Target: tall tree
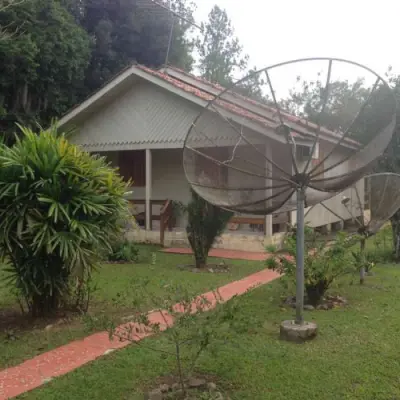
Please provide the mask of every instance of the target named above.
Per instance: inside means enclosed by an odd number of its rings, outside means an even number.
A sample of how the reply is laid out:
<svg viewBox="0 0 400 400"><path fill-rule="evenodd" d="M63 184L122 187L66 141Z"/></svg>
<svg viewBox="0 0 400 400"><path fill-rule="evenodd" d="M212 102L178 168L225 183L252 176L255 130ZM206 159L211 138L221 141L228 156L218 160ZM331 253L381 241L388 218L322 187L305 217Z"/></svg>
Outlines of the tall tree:
<svg viewBox="0 0 400 400"><path fill-rule="evenodd" d="M330 130L343 132L351 126L349 137L363 143L367 142L384 126L394 109L389 107L391 96L390 90L384 85L379 85L372 91L372 85L366 85L364 79L358 79L353 82L338 80L330 82L327 94L325 87L326 83L318 79L314 81L302 81L298 77L298 86L292 89L288 98L281 101L281 107L291 113L305 118L310 121L317 122ZM324 107L323 106L326 93L328 99Z"/></svg>
<svg viewBox="0 0 400 400"><path fill-rule="evenodd" d="M84 30L77 25L68 11L56 0L30 0L14 6L7 8L0 13L0 26L9 26L11 30L22 26L19 33L10 40L0 41L0 130L6 131L15 129L15 121L27 124L37 121L43 124L47 123L54 117L59 115L76 102L83 82L85 68L88 64L90 53L90 39Z"/></svg>
<svg viewBox="0 0 400 400"><path fill-rule="evenodd" d="M168 58L171 64L190 70L193 60L191 55L193 43L188 37L194 7L190 0L171 0L171 8L185 19L175 18L172 26L172 13L149 0L0 0L0 27L6 27L7 32L19 32L9 40L1 40L0 28L0 131L15 131L15 122L26 124L37 122L46 127L53 117L59 117L70 107L89 95L122 69L133 62L137 62L154 67L162 66L167 58L167 52L169 48ZM165 5L168 0L158 0Z"/></svg>
<svg viewBox="0 0 400 400"><path fill-rule="evenodd" d="M234 36L234 30L232 23L227 14L226 10L222 9L216 5L211 11L209 15L208 20L203 26L204 37L197 39L196 47L199 54L199 66L202 76L209 81L220 84L224 86L230 86L234 79L235 74L242 72L247 68L248 60L248 56L243 53L243 49L237 37Z"/></svg>
<svg viewBox="0 0 400 400"><path fill-rule="evenodd" d="M169 62L190 71L193 60L191 56L192 42L186 37L191 25L182 19L173 18L171 12L149 0L85 0L86 3L68 7L80 18L82 26L94 39L95 44L92 53L90 65L86 74L86 85L89 90L95 90L112 76L131 63L135 62L157 68L166 62L168 50L170 47ZM193 18L194 4L186 0L173 0L170 7L184 16L189 20ZM173 22L173 34L170 43L170 34ZM167 2L161 0L161 4Z"/></svg>
<svg viewBox="0 0 400 400"><path fill-rule="evenodd" d="M12 38L13 34L17 33L15 31L11 31L9 30L9 26L5 25L7 26L0 25L0 41L8 40ZM21 3L21 2L25 0L0 0L0 13L5 11L6 9L14 6Z"/></svg>
<svg viewBox="0 0 400 400"><path fill-rule="evenodd" d="M292 89L288 98L281 103L282 107L292 113L306 118L312 121L317 121L330 129L341 131L349 127L361 106L369 98L367 105L354 122L351 131L351 137L361 143L366 143L389 122L389 118L393 115L393 110L392 92L384 85L378 86L370 97L370 90L366 88L363 80L358 80L351 84L347 81L335 81L331 83L329 90L330 98L323 113L319 117L325 85L319 80L312 82L301 81L299 77L299 87ZM400 123L398 122L394 136L386 151L380 156L373 168L373 172L390 172L400 174ZM391 219L394 246L397 256L400 256L400 228L400 209ZM400 77L391 73L390 67L386 75L387 79L400 105ZM400 121L400 108L397 108L397 122Z"/></svg>

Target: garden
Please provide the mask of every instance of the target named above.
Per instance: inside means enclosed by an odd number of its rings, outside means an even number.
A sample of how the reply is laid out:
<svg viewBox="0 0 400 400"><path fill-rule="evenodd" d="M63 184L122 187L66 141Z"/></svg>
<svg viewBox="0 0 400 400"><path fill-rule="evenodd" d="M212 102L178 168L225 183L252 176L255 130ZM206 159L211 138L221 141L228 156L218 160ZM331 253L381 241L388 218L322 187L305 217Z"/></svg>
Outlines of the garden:
<svg viewBox="0 0 400 400"><path fill-rule="evenodd" d="M23 135L12 147L0 147L1 267L0 310L1 320L0 333L1 369L6 370L38 355L98 332L107 331L110 343L121 342L131 345L107 354L62 376L46 378L44 386L21 394L19 398L34 399L116 398L161 400L166 399L282 399L295 396L299 399L387 399L400 397L399 358L396 333L400 327L400 307L396 301L400 271L394 261L394 244L390 225L385 225L377 234L370 237L342 232L328 238L309 227L305 231L305 312L308 320L318 320L319 332L312 341L304 341L299 345L281 340L278 334L281 321L291 319L296 305L296 227L289 230L281 249L267 248L265 261L222 260L207 257L215 239L224 228L231 214L208 203L193 192L192 201L184 208L188 215L187 233L194 255L167 254L155 246L134 244L124 239L126 222L131 220L125 198L126 184L102 157L88 155L70 143L53 128L38 135L22 127ZM280 279L237 296L224 297L218 288L262 270L270 270L281 274Z"/></svg>
<svg viewBox="0 0 400 400"><path fill-rule="evenodd" d="M327 293L343 296L347 301L346 306L306 311L308 320L318 320L320 332L314 340L298 345L280 340L278 334L280 322L293 316L293 309L285 303L287 295L292 293L286 282L279 280L248 293L235 300L229 310L217 310L209 313L213 316L206 325L219 321L219 328L213 328L213 341L198 359L193 374L197 397L187 397L202 399L285 399L289 397L300 399L394 399L400 397L399 362L397 334L400 324L400 307L396 299L400 292L397 284L400 274L398 266L389 262L391 254L390 228L384 228L375 239L371 239L366 243L371 258L375 257L378 262L368 274L364 284L360 286L357 274L346 274L335 280ZM108 399L112 397L124 399L143 399L143 394L167 390L171 393L179 380L177 366L170 334L165 332L145 340L142 345L132 345L54 380L43 387L20 397L26 399L66 399L85 398ZM203 320L207 315L198 315L199 319L185 324L181 323L179 329L185 333L195 327L201 331L204 327Z"/></svg>

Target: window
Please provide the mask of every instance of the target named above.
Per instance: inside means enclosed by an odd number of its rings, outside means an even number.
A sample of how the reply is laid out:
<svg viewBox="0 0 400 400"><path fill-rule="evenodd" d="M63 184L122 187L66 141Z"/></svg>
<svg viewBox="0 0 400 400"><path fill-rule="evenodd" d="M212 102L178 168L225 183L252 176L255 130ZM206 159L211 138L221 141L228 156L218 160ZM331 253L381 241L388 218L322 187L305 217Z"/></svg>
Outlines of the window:
<svg viewBox="0 0 400 400"><path fill-rule="evenodd" d="M144 187L146 183L146 158L144 150L135 150L133 151L122 151L119 153L119 157L118 161L120 174L126 181L130 180L133 181L133 187Z"/></svg>

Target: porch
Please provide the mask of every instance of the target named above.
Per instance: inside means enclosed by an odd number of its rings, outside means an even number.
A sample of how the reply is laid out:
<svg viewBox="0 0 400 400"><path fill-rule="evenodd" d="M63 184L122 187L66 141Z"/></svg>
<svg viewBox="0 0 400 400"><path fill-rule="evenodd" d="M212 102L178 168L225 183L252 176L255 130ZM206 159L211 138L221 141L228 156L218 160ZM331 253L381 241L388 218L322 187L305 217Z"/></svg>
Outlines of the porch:
<svg viewBox="0 0 400 400"><path fill-rule="evenodd" d="M164 244L165 237L170 236L172 232L184 234L187 223L187 216L178 210L177 203L188 204L191 198L190 187L185 175L182 163L182 149L166 149L126 150L111 152L104 152L99 154L107 157L114 167L118 167L121 175L128 180L134 183L130 188L131 193L128 198L132 204L132 213L135 217L140 230L150 231L153 243L158 232L158 243ZM256 217L249 215L235 215L229 223L226 230L227 234L238 236L245 235L251 237L258 237L262 239L284 231L290 220L288 214L281 214L276 216Z"/></svg>
<svg viewBox="0 0 400 400"><path fill-rule="evenodd" d="M182 163L182 149L165 148L167 149L125 150L103 153L120 172L125 179L133 182L129 199L132 204L132 213L135 217L139 226L136 230L128 235L137 242L147 242L175 247L188 246L185 228L187 224L187 216L176 207L177 202L187 204L190 200L190 186L186 178ZM262 251L266 244L275 243L287 229L287 225L296 220L296 211L267 216L235 215L228 224L224 234L217 240L216 247L230 249L241 249L248 250L249 246L255 251ZM321 206L316 206L307 216L307 222L314 227L326 227L329 231L331 225L336 223L340 220ZM328 200L330 208L340 213L341 197Z"/></svg>
<svg viewBox="0 0 400 400"><path fill-rule="evenodd" d="M167 246L182 244L180 245L188 244L185 231L186 221L186 216L180 214L174 205L174 201L169 199L161 200L155 200L151 199L149 208L150 214L148 219L146 211L146 199L138 199L136 200L131 200L132 206L132 211L138 226L132 234L137 237L138 241L146 241ZM275 216L261 217L235 216L230 220L224 233L219 240L221 245L226 243L227 239L235 242L246 239L247 244L252 241L258 244L255 247L264 242L265 238L284 233L289 222L289 214L281 214ZM267 235L267 225L272 219L272 235ZM151 222L148 228L146 225L147 222ZM237 248L237 244L232 246L233 249Z"/></svg>

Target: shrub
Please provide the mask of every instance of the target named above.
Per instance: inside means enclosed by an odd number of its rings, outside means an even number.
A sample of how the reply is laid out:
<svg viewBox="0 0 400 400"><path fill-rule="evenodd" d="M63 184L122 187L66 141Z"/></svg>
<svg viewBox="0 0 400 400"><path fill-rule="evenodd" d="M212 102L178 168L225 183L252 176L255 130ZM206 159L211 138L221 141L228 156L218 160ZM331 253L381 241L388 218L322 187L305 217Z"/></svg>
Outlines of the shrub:
<svg viewBox="0 0 400 400"><path fill-rule="evenodd" d="M126 185L116 172L108 165L103 157L93 156L83 151L78 147L68 142L64 136L57 133L56 126L42 132L37 135L29 129L21 128L23 134L11 148L0 144L0 255L9 261L9 276L32 315L37 316L56 311L62 305L65 298L70 292L72 281L79 292L89 280L93 269L100 260L103 248L111 250L111 243L120 234L123 226L122 222L128 217L127 202L124 198Z"/></svg>
<svg viewBox="0 0 400 400"><path fill-rule="evenodd" d="M132 288L135 295L133 307L134 311L130 322L119 327L112 321L105 321L111 339L131 342L139 346L147 347L149 343L140 340L144 335L151 332L155 334L165 331L163 336L168 344L156 344L148 348L173 358L183 395L182 398L186 398L186 381L191 376L204 352L208 351L215 354L218 350L230 337L233 332L242 332L244 326L248 329L252 321L244 317L240 318L240 306L236 296L224 303L218 292L213 292L213 297L199 296L192 293L182 285L176 284L163 284L162 297L157 291L150 288L149 281L140 281ZM151 305L152 312L143 311L143 304ZM215 306L214 310L210 312L210 306Z"/></svg>
<svg viewBox="0 0 400 400"><path fill-rule="evenodd" d="M335 240L329 243L322 239L320 234L309 227L305 227L304 269L305 283L305 292L308 303L315 306L320 302L326 292L337 278L354 271L354 264L348 260L347 253L348 249L354 242L348 238L346 234L341 232L337 234ZM296 278L296 233L295 229L288 233L285 239L283 249L278 252L276 251L266 261L268 268L275 270L285 275L286 279L294 282Z"/></svg>
<svg viewBox="0 0 400 400"><path fill-rule="evenodd" d="M184 206L184 211L186 211L188 216L188 224L186 228L187 236L195 258L195 263L197 268L206 268L207 262L208 254L217 237L222 233L233 214L229 211L220 208L209 203L192 190L192 196L191 200L187 206Z"/></svg>
<svg viewBox="0 0 400 400"><path fill-rule="evenodd" d="M115 262L137 262L139 257L139 250L134 243L127 240L125 240L118 243L112 247L112 251L108 255L108 261Z"/></svg>

